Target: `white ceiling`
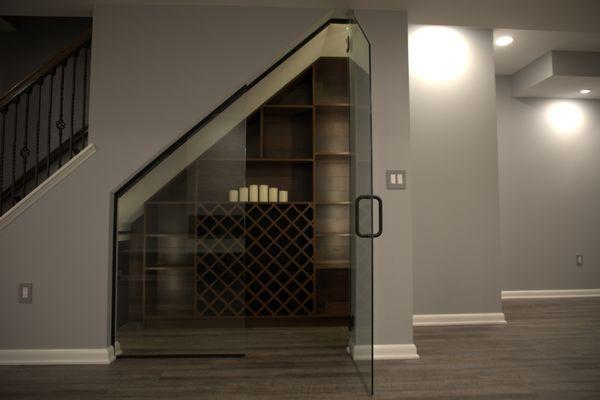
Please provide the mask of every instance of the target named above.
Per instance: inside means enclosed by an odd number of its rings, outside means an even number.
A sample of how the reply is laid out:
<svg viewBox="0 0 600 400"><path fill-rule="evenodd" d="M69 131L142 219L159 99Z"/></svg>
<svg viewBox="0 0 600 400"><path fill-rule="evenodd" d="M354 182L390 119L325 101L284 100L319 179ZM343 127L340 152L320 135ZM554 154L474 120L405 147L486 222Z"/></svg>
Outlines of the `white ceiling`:
<svg viewBox="0 0 600 400"><path fill-rule="evenodd" d="M500 36L507 35L513 36L515 40L511 45L504 47L495 46L495 53L496 75L511 75L518 71L540 57L552 50L587 51L600 52L600 34L565 32L504 29L496 29L494 32L494 39Z"/></svg>

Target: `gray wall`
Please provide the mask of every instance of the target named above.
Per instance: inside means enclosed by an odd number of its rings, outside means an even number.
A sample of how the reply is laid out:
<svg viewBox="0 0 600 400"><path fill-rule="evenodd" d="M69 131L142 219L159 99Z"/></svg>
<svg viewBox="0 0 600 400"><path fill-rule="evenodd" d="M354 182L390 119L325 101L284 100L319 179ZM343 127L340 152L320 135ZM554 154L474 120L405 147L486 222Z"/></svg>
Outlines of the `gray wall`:
<svg viewBox="0 0 600 400"><path fill-rule="evenodd" d="M399 191L386 191L385 178L385 171L391 169L404 169L410 171L410 142L407 26L405 13L399 12L368 11L364 10L355 13L371 44L373 159L373 192L383 198L384 206L384 234L374 241L374 272L375 344L393 344L412 343L413 284L412 249L412 188L410 179L407 190Z"/></svg>
<svg viewBox="0 0 600 400"><path fill-rule="evenodd" d="M99 148L96 154L0 233L0 253L3 257L0 272L0 321L11 321L0 329L0 348L70 348L103 347L109 343L111 260L111 193L154 157L245 83L249 82L330 17L327 9L313 9L171 6L132 6L100 5L94 11L90 112L90 141ZM407 168L408 129L405 25L404 14L365 13L364 17L374 41L374 106L379 110L374 114L376 190L381 194L384 168ZM377 339L387 343L411 343L410 243L409 238L410 200L404 192L383 196L402 205L399 211L387 213L385 241L389 244L396 237L406 237L402 258L376 261L376 283L381 285L376 304L389 303L377 317ZM34 282L33 304L26 305L17 303L18 282ZM402 162L382 162L378 152L392 153L384 144L389 139L398 147ZM399 92L403 98L394 98Z"/></svg>
<svg viewBox="0 0 600 400"><path fill-rule="evenodd" d="M598 244L598 229L600 225L600 156L600 101L567 100L579 108L582 116L582 126L570 133L559 133L549 122L548 107L560 101L545 99L516 99L511 96L511 77L497 77L498 137L500 173L500 191L502 266L504 271L503 290L535 290L600 288L600 248ZM575 254L584 254L584 267L576 267Z"/></svg>
<svg viewBox="0 0 600 400"><path fill-rule="evenodd" d="M415 76L412 61L410 83L413 208L413 219L415 314L472 313L500 312L499 225L498 162L497 149L494 67L492 32L488 30L456 29L464 39L470 56L463 74L445 83L433 83ZM412 34L417 27L411 26L409 30Z"/></svg>
<svg viewBox="0 0 600 400"><path fill-rule="evenodd" d="M91 26L91 18L61 18L39 17L15 17L10 18L16 29L11 31L0 31L0 83L0 96L14 85L39 68L82 33L86 29Z"/></svg>
<svg viewBox="0 0 600 400"><path fill-rule="evenodd" d="M78 348L107 346L109 339L111 248L111 192L235 91L267 68L329 17L327 10L272 8L255 9L235 8L112 6L97 6L94 15L90 110L90 141L98 146L98 152L83 165L0 233L0 320L5 322L0 330L0 348ZM18 304L17 299L18 282L33 282L33 304Z"/></svg>

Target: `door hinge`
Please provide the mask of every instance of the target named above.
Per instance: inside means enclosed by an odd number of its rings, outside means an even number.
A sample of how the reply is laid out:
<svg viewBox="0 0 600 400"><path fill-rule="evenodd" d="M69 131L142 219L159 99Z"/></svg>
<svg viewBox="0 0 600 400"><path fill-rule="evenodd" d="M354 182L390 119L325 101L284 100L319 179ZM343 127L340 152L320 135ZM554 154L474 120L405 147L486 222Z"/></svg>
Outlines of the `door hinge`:
<svg viewBox="0 0 600 400"><path fill-rule="evenodd" d="M348 330L351 332L353 330L354 326L354 317L355 316L352 315L348 316Z"/></svg>
<svg viewBox="0 0 600 400"><path fill-rule="evenodd" d="M348 54L350 50L350 38L348 35L346 38L346 53Z"/></svg>

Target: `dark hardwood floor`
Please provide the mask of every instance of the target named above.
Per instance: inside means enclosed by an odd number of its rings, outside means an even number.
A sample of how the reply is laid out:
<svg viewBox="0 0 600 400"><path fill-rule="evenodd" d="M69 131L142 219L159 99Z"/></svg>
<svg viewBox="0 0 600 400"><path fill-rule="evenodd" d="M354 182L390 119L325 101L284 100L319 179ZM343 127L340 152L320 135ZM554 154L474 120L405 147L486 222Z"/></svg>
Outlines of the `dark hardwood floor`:
<svg viewBox="0 0 600 400"><path fill-rule="evenodd" d="M415 340L421 357L419 361L389 361L376 363L376 399L537 399L541 400L600 399L600 298L559 300L505 301L504 308L509 324L505 326L455 327L421 327L415 329ZM252 342L246 359L121 359L108 366L58 366L0 367L0 399L298 399L366 399L362 383L356 378L354 366L344 354L345 338L344 332L332 330L329 335L307 334L303 340L291 340L283 332L263 333L270 339Z"/></svg>

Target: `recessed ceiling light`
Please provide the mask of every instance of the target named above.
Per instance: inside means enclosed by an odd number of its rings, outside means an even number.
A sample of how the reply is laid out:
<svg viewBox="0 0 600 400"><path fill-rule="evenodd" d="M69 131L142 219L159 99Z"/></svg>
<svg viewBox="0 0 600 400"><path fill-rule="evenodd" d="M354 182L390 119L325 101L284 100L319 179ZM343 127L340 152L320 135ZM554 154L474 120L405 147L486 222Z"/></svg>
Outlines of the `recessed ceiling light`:
<svg viewBox="0 0 600 400"><path fill-rule="evenodd" d="M584 89L580 90L580 93L583 94L590 94L591 92L591 90L589 89Z"/></svg>
<svg viewBox="0 0 600 400"><path fill-rule="evenodd" d="M514 42L514 38L511 36L506 35L498 38L497 39L495 43L497 44L495 45L502 47L507 46L513 43Z"/></svg>

